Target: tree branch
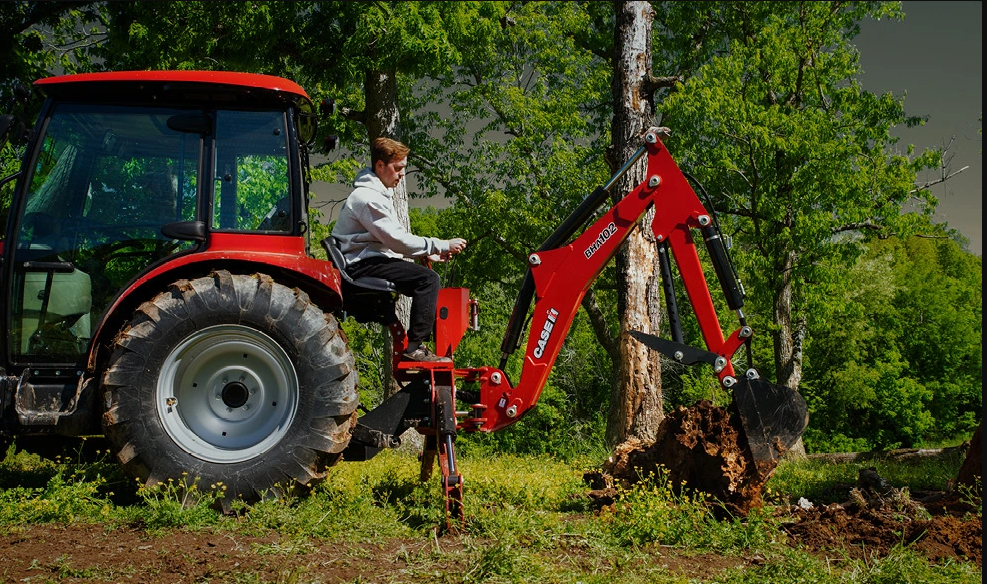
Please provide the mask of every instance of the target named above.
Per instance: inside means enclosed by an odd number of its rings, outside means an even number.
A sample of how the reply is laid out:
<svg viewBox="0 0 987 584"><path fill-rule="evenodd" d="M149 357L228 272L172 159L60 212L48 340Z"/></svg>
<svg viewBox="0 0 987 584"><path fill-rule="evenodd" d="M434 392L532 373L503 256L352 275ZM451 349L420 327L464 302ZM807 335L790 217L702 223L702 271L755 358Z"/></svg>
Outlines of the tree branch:
<svg viewBox="0 0 987 584"><path fill-rule="evenodd" d="M351 108L343 106L339 106L338 109L339 113L346 119L361 123L365 123L367 118L365 110L355 110Z"/></svg>
<svg viewBox="0 0 987 584"><path fill-rule="evenodd" d="M651 95L659 89L673 87L676 82L684 81L684 77L680 76L655 76L649 73L644 79L642 85L642 89L647 95Z"/></svg>
<svg viewBox="0 0 987 584"><path fill-rule="evenodd" d="M851 231L859 231L864 230L881 231L885 229L883 225L873 223L872 219L868 219L863 221L850 223L831 228L831 233L834 234Z"/></svg>
<svg viewBox="0 0 987 584"><path fill-rule="evenodd" d="M921 184L908 193L911 194L927 190L934 185L944 183L969 168L969 166L965 166L957 171L952 173L947 173L946 167L944 166L941 174L938 178Z"/></svg>

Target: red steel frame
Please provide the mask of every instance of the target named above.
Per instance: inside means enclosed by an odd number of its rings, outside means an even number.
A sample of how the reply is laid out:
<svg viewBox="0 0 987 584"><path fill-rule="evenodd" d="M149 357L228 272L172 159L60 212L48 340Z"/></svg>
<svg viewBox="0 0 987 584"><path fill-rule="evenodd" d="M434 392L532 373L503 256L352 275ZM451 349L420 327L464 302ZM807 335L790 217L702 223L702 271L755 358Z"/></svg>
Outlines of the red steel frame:
<svg viewBox="0 0 987 584"><path fill-rule="evenodd" d="M651 206L658 209L651 226L657 241L668 241L708 350L725 358L726 364L718 373L720 381L735 374L730 360L744 342L738 329L725 339L713 302L691 232L709 220L709 214L656 134L653 143L647 143L647 172L645 180L623 198L572 242L563 247L534 253L529 257L536 295L521 376L517 386L511 387L502 371L490 366L461 370L460 377L480 383L479 415L465 420L461 425L463 430L496 431L511 424L536 404L581 302L592 283Z"/></svg>
<svg viewBox="0 0 987 584"><path fill-rule="evenodd" d="M666 240L673 254L708 350L725 359L725 364L717 373L720 381L735 375L731 359L747 339L741 337L742 326L725 339L691 233L711 220L708 212L653 129L646 145L647 174L643 181L567 246L532 253L528 258L535 285L535 300L521 376L517 385L512 386L503 371L494 367L457 368L451 363L411 363L399 361L406 343L401 325L393 327L395 376L400 382L426 377L433 389L433 414L431 426L418 429L427 439L422 461L423 479L430 473L436 455L440 461L450 517L461 517L462 478L456 469L451 441L444 442L438 421L441 417L437 387L449 387L451 395L444 398L455 403L455 379L479 384L479 398L469 412L455 412L457 430L494 432L516 422L536 404L586 291L652 205L657 209L651 228L658 242ZM440 298L436 332L437 352L451 356L467 327L469 292L459 288L444 290ZM454 317L448 323L441 318L443 307Z"/></svg>

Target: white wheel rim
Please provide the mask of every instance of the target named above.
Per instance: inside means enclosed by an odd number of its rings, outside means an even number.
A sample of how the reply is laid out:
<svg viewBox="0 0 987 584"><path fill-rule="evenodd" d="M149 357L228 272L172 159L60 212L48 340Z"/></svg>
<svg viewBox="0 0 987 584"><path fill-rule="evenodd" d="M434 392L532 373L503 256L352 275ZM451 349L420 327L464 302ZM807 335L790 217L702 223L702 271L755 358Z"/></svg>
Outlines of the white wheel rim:
<svg viewBox="0 0 987 584"><path fill-rule="evenodd" d="M155 400L158 415L169 436L186 452L207 462L232 463L245 461L264 453L280 441L290 427L298 407L299 382L294 366L283 348L261 331L242 325L218 325L194 332L167 356L158 377Z"/></svg>

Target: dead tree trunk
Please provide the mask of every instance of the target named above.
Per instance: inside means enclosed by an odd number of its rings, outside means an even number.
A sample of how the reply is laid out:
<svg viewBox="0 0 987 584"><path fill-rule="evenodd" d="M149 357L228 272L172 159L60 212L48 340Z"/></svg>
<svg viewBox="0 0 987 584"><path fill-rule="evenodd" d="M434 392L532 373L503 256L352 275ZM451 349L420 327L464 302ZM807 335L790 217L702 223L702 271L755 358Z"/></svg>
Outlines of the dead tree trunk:
<svg viewBox="0 0 987 584"><path fill-rule="evenodd" d="M968 487L975 487L978 481L982 483L982 469L983 465L982 456L982 445L983 441L982 432L982 421L978 426L970 442L969 449L957 477L957 486L962 485Z"/></svg>
<svg viewBox="0 0 987 584"><path fill-rule="evenodd" d="M657 354L630 337L627 331L636 330L657 335L660 320L656 245L650 227L652 211L642 221L643 229L635 229L617 256L618 284L618 309L620 320L618 374L612 393L607 428L607 439L612 444L618 444L629 438L654 440L663 415L659 360ZM651 76L651 33L654 10L647 1L619 1L615 3L616 17L614 59L615 65L612 86L614 109L610 158L614 173L640 145L643 132L652 122L652 108L645 87L646 80ZM623 196L644 179L646 164L641 160L616 187L615 199Z"/></svg>

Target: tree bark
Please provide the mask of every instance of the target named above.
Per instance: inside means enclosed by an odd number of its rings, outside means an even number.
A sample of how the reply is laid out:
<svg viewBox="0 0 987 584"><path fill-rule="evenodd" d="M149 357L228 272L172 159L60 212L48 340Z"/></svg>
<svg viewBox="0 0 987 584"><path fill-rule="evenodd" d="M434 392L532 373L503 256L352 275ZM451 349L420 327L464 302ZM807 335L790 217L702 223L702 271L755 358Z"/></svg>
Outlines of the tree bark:
<svg viewBox="0 0 987 584"><path fill-rule="evenodd" d="M792 306L792 286L791 276L796 259L795 253L790 251L785 257L784 264L781 268L782 275L781 286L776 292L774 302L774 318L777 328L773 334L773 342L777 383L797 391L801 383L803 368L803 347L807 324L804 318L797 318L793 323ZM806 455L802 437L787 451L786 455L800 458Z"/></svg>
<svg viewBox="0 0 987 584"><path fill-rule="evenodd" d="M982 470L983 466L982 455L982 447L983 443L982 430L982 420L976 430L970 442L969 448L966 456L958 474L956 484L973 488L977 486L977 482L982 482Z"/></svg>
<svg viewBox="0 0 987 584"><path fill-rule="evenodd" d="M656 334L660 323L660 304L658 294L657 251L650 225L654 210L642 220L642 228L634 230L617 256L618 284L618 310L620 318L618 375L612 394L606 434L609 443L616 445L630 438L653 440L663 417L663 408L660 375L660 362L656 353L629 336L628 331L635 330ZM614 114L612 125L611 169L614 173L640 145L643 132L652 122L652 109L645 86L647 80L651 78L651 33L654 11L649 2L635 1L616 1L615 6L616 21L615 38L615 66L612 87ZM621 197L644 179L647 164L642 160L629 171L615 192Z"/></svg>
<svg viewBox="0 0 987 584"><path fill-rule="evenodd" d="M401 141L400 115L398 108L398 90L396 80L396 71L367 70L365 78L365 87L366 113L365 122L370 142L382 136ZM393 340L389 330L384 328L383 341L385 345L382 352L385 357L381 369L381 380L385 399L395 393L400 389L393 377L393 361L391 351ZM402 180L393 191L393 205L399 220L406 229L410 229L410 224L406 181ZM396 307L397 316L406 330L409 325L411 299L400 295Z"/></svg>

